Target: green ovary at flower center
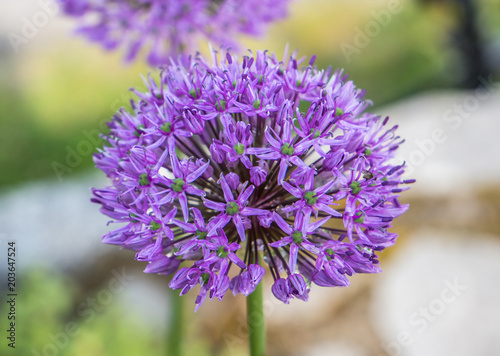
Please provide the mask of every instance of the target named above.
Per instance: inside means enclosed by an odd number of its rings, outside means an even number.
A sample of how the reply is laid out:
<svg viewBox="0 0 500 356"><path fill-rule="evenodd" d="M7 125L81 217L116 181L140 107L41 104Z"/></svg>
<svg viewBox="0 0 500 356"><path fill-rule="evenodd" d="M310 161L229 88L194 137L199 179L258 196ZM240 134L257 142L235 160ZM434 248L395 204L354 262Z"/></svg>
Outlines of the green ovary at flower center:
<svg viewBox="0 0 500 356"><path fill-rule="evenodd" d="M217 256L222 258L226 258L227 257L229 253L225 247L223 246L219 246L217 249Z"/></svg>
<svg viewBox="0 0 500 356"><path fill-rule="evenodd" d="M215 103L215 108L216 106L217 111L225 111L226 109L227 101L223 100L220 100L220 103L218 102Z"/></svg>
<svg viewBox="0 0 500 356"><path fill-rule="evenodd" d="M210 278L210 275L207 273L202 273L201 275L202 283L203 285L207 284Z"/></svg>
<svg viewBox="0 0 500 356"><path fill-rule="evenodd" d="M315 138L319 137L321 133L320 132L320 131L313 128L310 129L310 134L314 135L313 136L313 138Z"/></svg>
<svg viewBox="0 0 500 356"><path fill-rule="evenodd" d="M245 146L243 144L239 143L237 143L237 144L233 146L233 147L235 151L238 155L242 155L245 151Z"/></svg>
<svg viewBox="0 0 500 356"><path fill-rule="evenodd" d="M134 135L135 137L139 137L143 131L145 127L145 125L140 124L142 125L138 125L135 132L134 131Z"/></svg>
<svg viewBox="0 0 500 356"><path fill-rule="evenodd" d="M351 189L352 194L356 195L360 192L362 188L361 187L361 183L357 181L353 181L349 186Z"/></svg>
<svg viewBox="0 0 500 356"><path fill-rule="evenodd" d="M189 90L189 94L192 98L197 99L198 97L196 90L193 88Z"/></svg>
<svg viewBox="0 0 500 356"><path fill-rule="evenodd" d="M365 216L363 212L359 211L357 211L354 215L354 222L359 223L363 223L365 219Z"/></svg>
<svg viewBox="0 0 500 356"><path fill-rule="evenodd" d="M172 183L171 187L173 191L178 193L183 191L183 186L184 188L185 183L184 179L180 178L177 178L173 180L173 185Z"/></svg>
<svg viewBox="0 0 500 356"><path fill-rule="evenodd" d="M172 127L171 129L172 124L171 122L167 122L165 123L161 126L161 130L167 133L171 133L172 131Z"/></svg>
<svg viewBox="0 0 500 356"><path fill-rule="evenodd" d="M292 145L291 147L289 143L284 143L281 148L281 152L282 154L290 156L294 154L295 150L294 149Z"/></svg>
<svg viewBox="0 0 500 356"><path fill-rule="evenodd" d="M226 212L227 214L232 216L238 213L239 213L240 210L238 204L234 202L228 202L226 206Z"/></svg>
<svg viewBox="0 0 500 356"><path fill-rule="evenodd" d="M316 203L319 198L320 197L315 197L315 194L317 194L313 191L308 191L304 193L304 199L306 200L307 204L312 206L312 205L316 204Z"/></svg>
<svg viewBox="0 0 500 356"><path fill-rule="evenodd" d="M150 223L150 228L155 231L160 229L161 228L161 224L153 220Z"/></svg>
<svg viewBox="0 0 500 356"><path fill-rule="evenodd" d="M147 173L143 173L139 175L139 179L138 181L139 185L144 186L150 184L150 182Z"/></svg>
<svg viewBox="0 0 500 356"><path fill-rule="evenodd" d="M204 231L196 230L195 232L195 236L199 238L200 239L205 239L207 237L208 233L208 231Z"/></svg>
<svg viewBox="0 0 500 356"><path fill-rule="evenodd" d="M304 240L303 236L301 231L294 231L291 236L294 243L299 244Z"/></svg>
<svg viewBox="0 0 500 356"><path fill-rule="evenodd" d="M254 101L253 104L254 109L258 110L259 109L261 104L261 100L258 99Z"/></svg>

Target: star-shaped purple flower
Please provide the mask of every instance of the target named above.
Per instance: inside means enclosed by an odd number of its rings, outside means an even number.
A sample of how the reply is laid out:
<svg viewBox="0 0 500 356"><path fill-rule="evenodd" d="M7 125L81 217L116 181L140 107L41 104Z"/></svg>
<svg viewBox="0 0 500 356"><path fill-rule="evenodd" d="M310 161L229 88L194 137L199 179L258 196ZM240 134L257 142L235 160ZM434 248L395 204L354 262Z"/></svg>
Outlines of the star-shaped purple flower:
<svg viewBox="0 0 500 356"><path fill-rule="evenodd" d="M336 184L336 180L333 179L322 186L314 189L314 171L310 170L306 174L305 182L303 188L295 187L287 182L283 182L283 188L299 200L291 205L282 210L286 212L301 211L308 217L313 213L317 219L318 213L320 211L334 217L342 217L342 214L329 206L333 204L334 200L332 196L326 193Z"/></svg>
<svg viewBox="0 0 500 356"><path fill-rule="evenodd" d="M170 155L170 159L172 171L174 178L162 177L161 182L165 183L170 189L162 192L167 192L165 196L159 200L156 204L161 205L172 202L173 200L178 199L181 206L184 219L187 222L189 218L187 194L198 196L205 196L205 192L193 186L192 183L196 181L199 177L205 173L210 164L210 161L205 163L193 171L190 171L189 166L189 162L179 162L179 161L176 155Z"/></svg>
<svg viewBox="0 0 500 356"><path fill-rule="evenodd" d="M255 186L251 185L247 188L245 184L237 199L235 199L233 193L222 173L218 182L221 186L226 203L216 202L207 199L203 200L206 207L215 211L219 211L220 213L214 220L214 225L209 234L213 234L217 228L223 228L232 220L240 237L241 241L245 241L245 227L242 219L251 216L267 215L268 211L261 209L247 207L248 200L255 189Z"/></svg>
<svg viewBox="0 0 500 356"><path fill-rule="evenodd" d="M290 121L285 121L283 126L279 132L279 134L271 128L267 129L265 133L266 139L270 146L266 148L248 148L248 153L254 154L260 158L270 160L279 160L279 166L278 181L280 185L286 176L288 166L292 163L297 166L307 167L300 157L303 153L307 151L311 144L309 139L303 139L296 143L297 136L292 138L292 126Z"/></svg>

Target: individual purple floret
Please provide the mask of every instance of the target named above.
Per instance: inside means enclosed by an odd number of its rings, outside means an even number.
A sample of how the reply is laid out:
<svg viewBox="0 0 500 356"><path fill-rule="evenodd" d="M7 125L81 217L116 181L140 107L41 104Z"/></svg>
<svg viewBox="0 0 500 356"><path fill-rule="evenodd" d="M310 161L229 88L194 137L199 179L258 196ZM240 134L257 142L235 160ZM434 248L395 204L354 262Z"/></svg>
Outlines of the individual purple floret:
<svg viewBox="0 0 500 356"><path fill-rule="evenodd" d="M356 273L380 273L377 254L395 243L397 235L389 230L393 220L407 210L408 206L399 203L399 195L413 180L403 180L404 164L392 163L394 153L403 141L395 133L396 127L386 128L388 120L364 111L369 103L363 100L363 92L348 81L342 71L320 70L313 66L314 58L303 68L304 58L297 59L295 53L281 61L264 51L239 59L227 53L220 57L214 52L212 65L199 55L166 67L156 83L150 76L146 82L150 90L139 95L129 111L121 110L112 119L106 146L95 155L96 165L111 179L111 187L93 190L93 201L102 205L101 211L122 226L104 235L104 242L136 251L136 260L148 262L145 273L174 274L169 286L184 294L199 285L196 310L207 297L221 299L229 289L233 294L249 295L262 280L267 267L274 282L271 289L276 298L286 303L295 298L308 301L311 284L328 287L349 285L349 277Z"/></svg>
<svg viewBox="0 0 500 356"><path fill-rule="evenodd" d="M171 56L176 57L180 54L192 52L200 40L209 40L217 45L222 44L226 46L237 47L236 37L240 34L256 36L261 34L267 24L286 17L288 0L66 0L61 3L66 15L82 19L77 32L87 37L90 41L97 42L109 51L124 46L126 61L134 60L141 51L147 51L147 62L152 65L163 65L168 63Z"/></svg>

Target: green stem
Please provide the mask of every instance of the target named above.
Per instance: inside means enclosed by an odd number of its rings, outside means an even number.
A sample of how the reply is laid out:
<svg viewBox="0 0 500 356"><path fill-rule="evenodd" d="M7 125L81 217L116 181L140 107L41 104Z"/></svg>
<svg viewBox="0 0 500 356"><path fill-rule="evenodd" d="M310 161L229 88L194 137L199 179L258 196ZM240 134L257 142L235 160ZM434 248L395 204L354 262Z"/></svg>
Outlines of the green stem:
<svg viewBox="0 0 500 356"><path fill-rule="evenodd" d="M257 285L257 286L254 292L247 297L247 319L249 331L250 352L250 356L264 356L266 347L266 337L265 322L263 308L263 295L262 282Z"/></svg>
<svg viewBox="0 0 500 356"><path fill-rule="evenodd" d="M184 324L183 311L183 297L180 297L177 293L177 291L174 291L168 288L168 292L170 312L170 316L167 333L167 349L165 354L171 356L181 356L183 352Z"/></svg>

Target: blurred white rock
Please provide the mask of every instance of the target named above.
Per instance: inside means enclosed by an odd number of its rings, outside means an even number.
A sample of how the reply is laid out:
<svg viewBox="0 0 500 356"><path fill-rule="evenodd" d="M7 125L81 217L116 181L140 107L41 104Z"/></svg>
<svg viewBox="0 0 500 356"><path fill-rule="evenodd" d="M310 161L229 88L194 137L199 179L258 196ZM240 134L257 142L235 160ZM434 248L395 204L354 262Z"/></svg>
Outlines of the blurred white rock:
<svg viewBox="0 0 500 356"><path fill-rule="evenodd" d="M302 353L301 356L365 356L371 354L361 346L343 343L343 342L326 341L314 345L306 350L306 352Z"/></svg>
<svg viewBox="0 0 500 356"><path fill-rule="evenodd" d="M500 109L500 92L498 83L492 83L487 89L468 91L438 91L421 94L380 109L376 112L383 116L390 116L389 125L399 124L397 134L406 139L398 153L398 162L406 161L408 165L405 175L418 180L409 194L451 194L484 183L500 182L500 150L497 143L500 130L500 121L497 116Z"/></svg>
<svg viewBox="0 0 500 356"><path fill-rule="evenodd" d="M379 277L379 283L375 285L374 294L372 301L372 319L387 354L407 356L435 356L450 355L459 356L482 355L487 356L500 354L498 335L500 328L500 285L497 280L500 273L500 265L498 258L500 254L500 241L498 237L479 234L474 232L422 230L408 237L408 241L393 259L385 263L384 271Z"/></svg>
<svg viewBox="0 0 500 356"><path fill-rule="evenodd" d="M102 244L101 237L108 229L106 225L110 219L99 212L99 206L90 202L91 194L90 187L104 187L106 183L101 175L94 175L68 179L61 183L56 180L34 182L14 188L0 195L0 233L6 234L5 240L16 240L19 250L18 255L19 267L21 271L40 265L62 269L80 264L85 266L104 254L114 251L115 247Z"/></svg>

